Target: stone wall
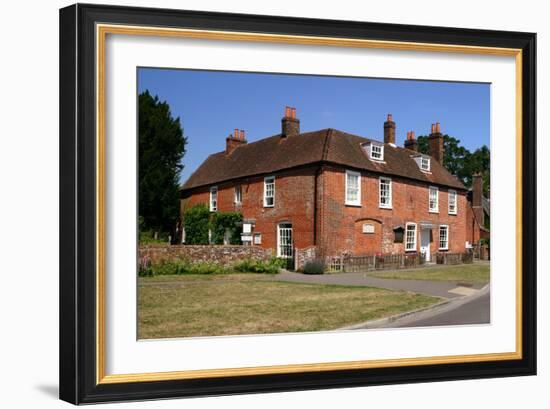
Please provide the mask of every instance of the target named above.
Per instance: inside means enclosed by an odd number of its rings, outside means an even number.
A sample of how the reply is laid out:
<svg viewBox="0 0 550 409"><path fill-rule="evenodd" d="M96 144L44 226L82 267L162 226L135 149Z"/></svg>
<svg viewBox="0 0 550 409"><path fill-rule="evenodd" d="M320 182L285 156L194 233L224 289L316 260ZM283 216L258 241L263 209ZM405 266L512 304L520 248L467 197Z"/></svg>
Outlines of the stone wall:
<svg viewBox="0 0 550 409"><path fill-rule="evenodd" d="M139 247L139 260L147 258L153 265L165 261L169 261L185 259L191 262L211 262L225 266L230 265L237 261L246 259L261 260L267 261L272 255L272 250L253 246L231 245L145 245Z"/></svg>
<svg viewBox="0 0 550 409"><path fill-rule="evenodd" d="M310 246L302 249L295 249L295 270L301 270L308 261L312 261L316 259L317 255L317 248L314 246Z"/></svg>

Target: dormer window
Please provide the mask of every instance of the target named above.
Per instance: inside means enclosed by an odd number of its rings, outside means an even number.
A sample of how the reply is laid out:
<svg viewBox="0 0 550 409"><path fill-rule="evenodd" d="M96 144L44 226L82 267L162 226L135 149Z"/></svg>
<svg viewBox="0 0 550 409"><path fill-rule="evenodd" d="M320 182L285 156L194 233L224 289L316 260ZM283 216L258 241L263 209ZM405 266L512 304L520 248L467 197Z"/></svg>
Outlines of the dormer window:
<svg viewBox="0 0 550 409"><path fill-rule="evenodd" d="M417 164L422 171L426 172L430 172L431 168L431 161L429 156L420 154L418 154L413 156L413 158L417 163Z"/></svg>
<svg viewBox="0 0 550 409"><path fill-rule="evenodd" d="M371 142L366 142L361 145L364 151L368 156L371 160L383 162L384 160L384 144L380 143L381 142L369 141Z"/></svg>
<svg viewBox="0 0 550 409"><path fill-rule="evenodd" d="M420 159L420 168L425 171L430 171L430 160L428 157L422 156Z"/></svg>
<svg viewBox="0 0 550 409"><path fill-rule="evenodd" d="M371 143L370 157L374 160L383 161L384 159L384 149L383 145L379 145L377 144Z"/></svg>

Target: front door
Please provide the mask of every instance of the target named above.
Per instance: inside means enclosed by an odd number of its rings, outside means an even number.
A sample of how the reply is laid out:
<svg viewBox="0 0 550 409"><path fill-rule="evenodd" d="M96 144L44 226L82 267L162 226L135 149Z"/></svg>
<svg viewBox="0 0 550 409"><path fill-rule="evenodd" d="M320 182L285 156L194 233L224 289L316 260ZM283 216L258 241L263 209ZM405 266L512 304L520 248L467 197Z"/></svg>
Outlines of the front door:
<svg viewBox="0 0 550 409"><path fill-rule="evenodd" d="M292 223L281 223L278 225L277 236L277 255L278 257L286 260L286 268L291 269L293 268L293 244Z"/></svg>
<svg viewBox="0 0 550 409"><path fill-rule="evenodd" d="M420 250L421 254L424 254L426 262L430 262L431 260L430 247L430 229L422 229L421 231Z"/></svg>

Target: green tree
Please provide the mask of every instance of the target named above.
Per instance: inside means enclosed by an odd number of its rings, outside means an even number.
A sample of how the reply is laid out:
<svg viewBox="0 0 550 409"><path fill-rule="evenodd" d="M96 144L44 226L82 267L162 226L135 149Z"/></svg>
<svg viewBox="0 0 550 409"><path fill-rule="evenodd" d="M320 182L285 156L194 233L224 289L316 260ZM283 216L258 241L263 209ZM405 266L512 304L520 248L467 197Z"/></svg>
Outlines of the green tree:
<svg viewBox="0 0 550 409"><path fill-rule="evenodd" d="M486 196L490 196L490 149L484 145L473 152L469 154L467 159L465 162L465 171L467 183L468 186L471 186L471 177L474 173L479 172L482 174L483 182L483 191Z"/></svg>
<svg viewBox="0 0 550 409"><path fill-rule="evenodd" d="M159 232L171 232L179 216L179 177L183 168L182 159L185 153L185 147L188 140L184 137L179 117L174 119L171 113L168 103L159 101L158 96L152 97L148 90L139 95L139 215L143 220L142 225L143 229Z"/></svg>

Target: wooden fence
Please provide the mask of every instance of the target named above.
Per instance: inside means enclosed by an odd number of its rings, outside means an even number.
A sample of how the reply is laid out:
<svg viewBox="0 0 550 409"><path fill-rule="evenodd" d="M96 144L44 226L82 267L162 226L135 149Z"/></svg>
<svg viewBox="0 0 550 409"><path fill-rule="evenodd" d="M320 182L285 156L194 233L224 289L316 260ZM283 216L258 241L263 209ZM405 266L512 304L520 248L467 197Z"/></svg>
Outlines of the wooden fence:
<svg viewBox="0 0 550 409"><path fill-rule="evenodd" d="M404 269L420 267L426 264L425 255L418 253L412 254L395 254L373 255L345 255L328 257L326 263L327 272L357 272L390 269ZM473 263L473 252L465 253L435 253L432 259L436 260L437 264L453 265L454 264Z"/></svg>
<svg viewBox="0 0 550 409"><path fill-rule="evenodd" d="M473 252L468 252L464 253L436 253L436 260L437 264L451 265L460 264L468 264L473 263L474 256Z"/></svg>

